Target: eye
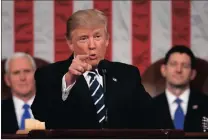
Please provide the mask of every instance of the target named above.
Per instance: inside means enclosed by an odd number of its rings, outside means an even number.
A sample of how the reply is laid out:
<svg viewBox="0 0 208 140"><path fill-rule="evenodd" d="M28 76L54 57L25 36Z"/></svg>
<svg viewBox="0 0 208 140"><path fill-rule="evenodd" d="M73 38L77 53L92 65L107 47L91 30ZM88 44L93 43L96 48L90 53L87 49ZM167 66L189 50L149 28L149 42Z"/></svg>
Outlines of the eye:
<svg viewBox="0 0 208 140"><path fill-rule="evenodd" d="M20 71L16 71L12 72L13 75L17 75L20 74Z"/></svg>
<svg viewBox="0 0 208 140"><path fill-rule="evenodd" d="M188 69L192 66L189 64L185 63L184 62L183 67Z"/></svg>
<svg viewBox="0 0 208 140"><path fill-rule="evenodd" d="M24 70L25 73L30 73L32 71L29 69Z"/></svg>
<svg viewBox="0 0 208 140"><path fill-rule="evenodd" d="M170 62L170 64L169 62L170 66L176 66L177 64L177 62Z"/></svg>
<svg viewBox="0 0 208 140"><path fill-rule="evenodd" d="M95 34L94 37L94 39L99 40L101 39L102 35L100 34Z"/></svg>
<svg viewBox="0 0 208 140"><path fill-rule="evenodd" d="M97 38L98 38L102 37L99 35L94 36Z"/></svg>
<svg viewBox="0 0 208 140"><path fill-rule="evenodd" d="M87 38L87 36L82 36L81 35L80 40L86 40Z"/></svg>

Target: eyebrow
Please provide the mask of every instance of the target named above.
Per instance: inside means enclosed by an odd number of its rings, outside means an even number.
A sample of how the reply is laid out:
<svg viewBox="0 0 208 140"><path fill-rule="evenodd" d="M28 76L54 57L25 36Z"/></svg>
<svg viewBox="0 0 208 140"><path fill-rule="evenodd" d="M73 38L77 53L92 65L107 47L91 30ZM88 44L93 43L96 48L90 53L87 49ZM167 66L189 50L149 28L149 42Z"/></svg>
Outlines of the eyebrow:
<svg viewBox="0 0 208 140"><path fill-rule="evenodd" d="M94 31L93 34L100 33L101 31L101 29L98 29Z"/></svg>
<svg viewBox="0 0 208 140"><path fill-rule="evenodd" d="M86 33L81 33L77 36L79 37L88 36L88 34ZM93 35L97 34L101 34L101 30L95 30L97 31L93 32Z"/></svg>
<svg viewBox="0 0 208 140"><path fill-rule="evenodd" d="M83 32L79 34L77 35L79 36L84 36L88 34Z"/></svg>
<svg viewBox="0 0 208 140"><path fill-rule="evenodd" d="M95 34L101 34L101 32L94 32L96 33L92 33Z"/></svg>
<svg viewBox="0 0 208 140"><path fill-rule="evenodd" d="M15 72L20 71L18 72L23 71L29 71L27 70L32 71L34 69L30 68L25 68L23 69L19 69L11 71L11 72Z"/></svg>

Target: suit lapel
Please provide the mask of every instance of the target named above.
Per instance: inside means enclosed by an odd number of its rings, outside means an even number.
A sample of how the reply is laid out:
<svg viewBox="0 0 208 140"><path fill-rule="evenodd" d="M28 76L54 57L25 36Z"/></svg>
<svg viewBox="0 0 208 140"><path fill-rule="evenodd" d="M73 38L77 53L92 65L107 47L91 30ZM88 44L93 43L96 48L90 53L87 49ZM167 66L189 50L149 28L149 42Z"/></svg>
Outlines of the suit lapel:
<svg viewBox="0 0 208 140"><path fill-rule="evenodd" d="M106 91L105 95L107 106L112 106L112 104L110 103L112 103L111 99L113 99L110 97L114 96L114 93L116 93L116 82L112 80L112 76L115 80L116 79L118 78L114 77L110 74L107 75L106 86Z"/></svg>
<svg viewBox="0 0 208 140"><path fill-rule="evenodd" d="M117 98L118 96L118 92L119 92L121 91L119 90L123 88L119 87L119 81L120 81L119 79L111 68L112 68L112 62L108 62L109 64L107 73L106 78L106 94L105 92L106 103L108 107L112 107L114 106L117 101L118 104L118 100L115 102L114 98L115 99L119 99Z"/></svg>
<svg viewBox="0 0 208 140"><path fill-rule="evenodd" d="M77 83L75 85L73 90L75 90L77 91L72 93L78 94L76 95L80 97L76 98L80 100L78 101L82 104L83 103L85 103L83 107L84 108L88 108L88 107L94 110L95 113L96 111L96 107L94 105L93 98L92 100L91 94L89 90L88 84L87 83L83 75L81 76L77 79Z"/></svg>
<svg viewBox="0 0 208 140"><path fill-rule="evenodd" d="M166 95L164 92L163 99L163 105L164 103L163 109L165 121L165 125L169 127L167 128L172 128L173 130L174 126L173 121L170 114L169 106Z"/></svg>
<svg viewBox="0 0 208 140"><path fill-rule="evenodd" d="M198 109L198 103L196 99L197 98L191 90L188 103L187 116L190 114L194 113L194 111Z"/></svg>
<svg viewBox="0 0 208 140"><path fill-rule="evenodd" d="M83 75L81 76L77 79L77 83L75 84L74 91L75 89L77 93L78 92L81 99L88 100L86 101L91 101L92 99L90 95L89 88L85 79Z"/></svg>
<svg viewBox="0 0 208 140"><path fill-rule="evenodd" d="M15 124L13 125L8 125L13 128L11 129L18 130L19 128L18 123L15 111L13 100L12 99L9 101L8 108L11 108L8 110L12 110L9 112L8 113L7 117L8 115L9 124Z"/></svg>
<svg viewBox="0 0 208 140"><path fill-rule="evenodd" d="M73 88L74 92L71 93L73 94L77 94L75 95L79 105L79 110L82 110L80 116L82 116L81 122L82 120L84 125L85 122L85 125L94 126L98 128L100 127L97 116L96 106L95 106L89 90L89 88L85 79L83 75L77 79L77 82ZM97 121L95 121L96 119ZM87 125L86 123L87 121Z"/></svg>
<svg viewBox="0 0 208 140"><path fill-rule="evenodd" d="M201 118L196 117L200 115L198 111L199 107L199 103L197 99L197 97L193 91L191 90L188 103L187 114L186 114L184 127L185 129L190 128L196 121L197 123L197 120L199 121L199 123L202 122L199 120L198 119L200 119ZM200 125L200 124L197 124L199 125Z"/></svg>

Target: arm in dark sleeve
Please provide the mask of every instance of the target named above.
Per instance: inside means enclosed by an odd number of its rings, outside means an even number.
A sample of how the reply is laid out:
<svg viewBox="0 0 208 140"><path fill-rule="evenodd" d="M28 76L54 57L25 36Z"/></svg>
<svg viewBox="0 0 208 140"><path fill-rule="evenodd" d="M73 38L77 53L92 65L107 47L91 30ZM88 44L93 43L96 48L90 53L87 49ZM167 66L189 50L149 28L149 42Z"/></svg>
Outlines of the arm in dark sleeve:
<svg viewBox="0 0 208 140"><path fill-rule="evenodd" d="M59 128L62 123L60 122L64 119L62 118L64 117L60 118L62 115L62 106L61 95L61 91L57 91L57 86L58 86L54 80L56 79L51 78L51 74L49 69L47 68L39 68L41 69L37 69L35 73L36 89L36 94L35 98L31 107L34 118L40 121L41 121L45 122L47 130L48 129L55 128Z"/></svg>
<svg viewBox="0 0 208 140"><path fill-rule="evenodd" d="M135 112L133 119L135 123L135 125L134 127L138 129L153 129L155 128L154 119L153 99L152 98L145 90L141 82L141 78L139 70L136 67L135 69L134 75L135 79L135 89L133 95L133 104Z"/></svg>
<svg viewBox="0 0 208 140"><path fill-rule="evenodd" d="M40 69L37 69L35 73L36 89L36 94L35 98L31 107L32 111L33 114L35 119L42 121L44 121L45 123L47 116L48 100L47 96L47 92L49 92L46 87L47 87L46 83L43 82L45 81L41 78L45 78L44 77L43 73L41 73Z"/></svg>
<svg viewBox="0 0 208 140"><path fill-rule="evenodd" d="M31 107L35 119L45 122L47 130L48 129L58 129L71 128L75 127L76 123L74 120L76 119L76 108L76 101L73 100L73 93L71 94L69 96L64 102L62 99L62 92L61 87L62 81L61 77L58 79L54 78L53 73L48 68L46 69L39 69L35 72L36 88L36 95L33 103ZM73 92L73 87L72 89L71 93L72 92Z"/></svg>

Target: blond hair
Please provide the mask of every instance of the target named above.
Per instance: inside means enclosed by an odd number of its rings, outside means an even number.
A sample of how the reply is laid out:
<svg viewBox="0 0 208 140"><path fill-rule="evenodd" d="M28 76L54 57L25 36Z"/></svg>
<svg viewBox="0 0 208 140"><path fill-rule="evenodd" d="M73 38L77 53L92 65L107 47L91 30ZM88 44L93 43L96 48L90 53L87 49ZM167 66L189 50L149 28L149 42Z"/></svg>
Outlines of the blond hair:
<svg viewBox="0 0 208 140"><path fill-rule="evenodd" d="M70 40L71 38L71 34L73 30L79 27L93 27L99 25L104 25L105 27L106 34L108 35L107 28L108 30L108 24L107 18L103 12L96 9L87 9L85 10L80 10L72 14L67 21L66 26L66 38Z"/></svg>

